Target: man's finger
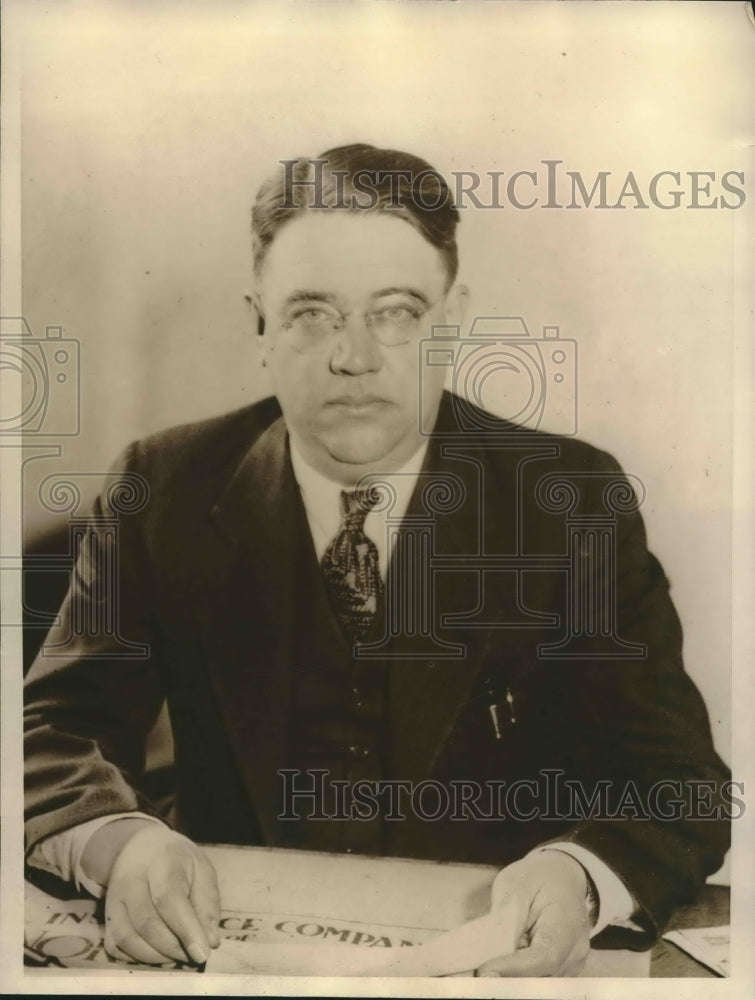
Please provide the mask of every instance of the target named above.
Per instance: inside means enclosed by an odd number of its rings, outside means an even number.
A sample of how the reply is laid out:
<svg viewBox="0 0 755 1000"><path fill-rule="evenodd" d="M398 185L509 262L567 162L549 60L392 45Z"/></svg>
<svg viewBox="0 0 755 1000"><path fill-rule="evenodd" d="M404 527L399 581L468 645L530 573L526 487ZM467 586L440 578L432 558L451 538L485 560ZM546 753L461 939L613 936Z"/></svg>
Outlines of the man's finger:
<svg viewBox="0 0 755 1000"><path fill-rule="evenodd" d="M578 943L565 960L561 961L548 949L534 945L523 948L508 956L504 956L481 967L475 974L480 977L494 976L505 977L579 976L589 953L589 947Z"/></svg>
<svg viewBox="0 0 755 1000"><path fill-rule="evenodd" d="M564 965L561 975L571 977L576 977L581 975L590 952L590 943L588 938L586 941L580 941L575 947Z"/></svg>
<svg viewBox="0 0 755 1000"><path fill-rule="evenodd" d="M209 943L212 948L218 947L220 940L218 925L220 918L220 899L215 870L209 860L202 855L194 857L194 876L189 897L192 906L206 932Z"/></svg>
<svg viewBox="0 0 755 1000"><path fill-rule="evenodd" d="M204 964L209 956L210 946L209 938L202 925L189 898L181 888L177 888L168 881L156 887L150 886L150 895L155 908L167 926L179 940L189 957L198 964Z"/></svg>
<svg viewBox="0 0 755 1000"><path fill-rule="evenodd" d="M125 905L121 900L113 908L114 912L107 917L104 939L105 950L112 957L127 961L132 960L151 965L161 965L174 960L158 951L141 936L130 920Z"/></svg>
<svg viewBox="0 0 755 1000"><path fill-rule="evenodd" d="M103 937L103 942L105 950L110 957L119 961L132 964L136 961L133 957L122 951L115 943L110 933L106 930Z"/></svg>
<svg viewBox="0 0 755 1000"><path fill-rule="evenodd" d="M162 960L186 961L186 952L178 939L167 926L153 904L146 881L142 879L122 879L110 886L106 899L106 920L114 927L114 933L126 925L162 956Z"/></svg>
<svg viewBox="0 0 755 1000"><path fill-rule="evenodd" d="M152 903L151 898L134 908L126 901L126 911L132 926L139 936L167 959L182 962L186 962L186 952L180 941L168 927Z"/></svg>
<svg viewBox="0 0 755 1000"><path fill-rule="evenodd" d="M582 939L588 940L586 922L555 904L546 908L541 912L533 929L529 946L492 960L479 968L478 975L525 976L559 975Z"/></svg>
<svg viewBox="0 0 755 1000"><path fill-rule="evenodd" d="M114 957L125 957L147 965L160 965L175 964L176 960L159 953L134 931L123 933L116 943L111 936L109 948L107 934L106 933L105 944L106 951Z"/></svg>

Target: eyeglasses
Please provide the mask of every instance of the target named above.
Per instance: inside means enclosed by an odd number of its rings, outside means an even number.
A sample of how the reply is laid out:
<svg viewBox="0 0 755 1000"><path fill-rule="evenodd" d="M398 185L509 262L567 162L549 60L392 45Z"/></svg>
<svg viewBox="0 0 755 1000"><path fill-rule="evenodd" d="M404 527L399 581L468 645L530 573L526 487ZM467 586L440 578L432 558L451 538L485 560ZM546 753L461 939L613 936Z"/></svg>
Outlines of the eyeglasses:
<svg viewBox="0 0 755 1000"><path fill-rule="evenodd" d="M303 304L293 307L285 317L282 326L291 339L293 348L301 353L324 353L332 350L335 336L343 330L350 314L344 314L327 303ZM416 338L423 328L422 318L435 304L425 305L393 303L364 313L364 322L375 339L384 346L390 347L401 346Z"/></svg>

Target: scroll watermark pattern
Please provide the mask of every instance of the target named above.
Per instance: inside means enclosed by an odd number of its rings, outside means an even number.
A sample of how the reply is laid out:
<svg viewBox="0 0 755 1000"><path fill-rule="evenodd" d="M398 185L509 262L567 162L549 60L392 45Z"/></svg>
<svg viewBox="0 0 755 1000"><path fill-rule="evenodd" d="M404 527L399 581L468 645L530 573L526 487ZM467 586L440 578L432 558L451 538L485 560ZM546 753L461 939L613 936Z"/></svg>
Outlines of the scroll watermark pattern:
<svg viewBox="0 0 755 1000"><path fill-rule="evenodd" d="M48 476L40 486L40 498L44 506L53 513L68 513L69 554L79 556L75 570L76 584L70 588L62 636L59 629L50 635L39 651L43 657L67 657L74 649L79 656L91 655L101 659L145 658L149 652L149 644L133 641L121 634L120 610L121 586L120 574L121 516L137 514L149 501L149 485L143 477L133 472L114 473L75 473ZM79 481L94 477L103 481L101 500L92 514L82 516L78 513L83 493ZM88 654L81 638L94 638L98 640L94 653Z"/></svg>

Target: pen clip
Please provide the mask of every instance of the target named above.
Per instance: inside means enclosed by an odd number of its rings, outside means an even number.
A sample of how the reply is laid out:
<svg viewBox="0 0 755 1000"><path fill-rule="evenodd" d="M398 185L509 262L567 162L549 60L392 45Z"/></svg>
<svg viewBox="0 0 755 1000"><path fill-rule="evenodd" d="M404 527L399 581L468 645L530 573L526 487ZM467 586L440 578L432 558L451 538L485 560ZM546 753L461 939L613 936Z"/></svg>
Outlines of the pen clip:
<svg viewBox="0 0 755 1000"><path fill-rule="evenodd" d="M506 700L509 706L510 722L513 726L516 722L516 718L514 712L514 698L510 688L507 687L506 692Z"/></svg>
<svg viewBox="0 0 755 1000"><path fill-rule="evenodd" d="M495 736L496 740L501 740L501 734L498 719L498 713L496 704L493 703L489 705L489 709L492 718Z"/></svg>
<svg viewBox="0 0 755 1000"><path fill-rule="evenodd" d="M502 737L499 720L498 709L498 705L492 700L488 707L492 720L496 740L500 740ZM514 725L516 722L516 717L514 713L514 697L509 687L507 687L505 699L508 705L509 717L509 725ZM492 686L488 686L488 694L491 698L495 696Z"/></svg>

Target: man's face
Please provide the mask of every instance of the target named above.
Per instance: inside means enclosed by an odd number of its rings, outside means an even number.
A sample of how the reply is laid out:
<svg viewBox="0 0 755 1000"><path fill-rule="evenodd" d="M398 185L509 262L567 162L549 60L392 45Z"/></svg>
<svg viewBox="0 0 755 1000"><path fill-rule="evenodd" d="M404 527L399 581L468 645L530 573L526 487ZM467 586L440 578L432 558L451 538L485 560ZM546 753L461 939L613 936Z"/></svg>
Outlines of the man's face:
<svg viewBox="0 0 755 1000"><path fill-rule="evenodd" d="M307 460L322 473L344 483L354 483L367 472L392 472L408 460L423 441L419 428L433 425L445 382L445 368L432 366L421 371L419 342L430 335L432 324L459 322L458 304L464 291L456 288L446 295L447 275L441 254L404 220L383 215L309 211L285 224L271 245L259 276L258 295L265 318L263 354L289 430L294 434ZM329 335L310 337L310 332L335 321ZM420 378L422 382L422 414L420 418Z"/></svg>

